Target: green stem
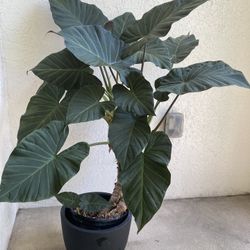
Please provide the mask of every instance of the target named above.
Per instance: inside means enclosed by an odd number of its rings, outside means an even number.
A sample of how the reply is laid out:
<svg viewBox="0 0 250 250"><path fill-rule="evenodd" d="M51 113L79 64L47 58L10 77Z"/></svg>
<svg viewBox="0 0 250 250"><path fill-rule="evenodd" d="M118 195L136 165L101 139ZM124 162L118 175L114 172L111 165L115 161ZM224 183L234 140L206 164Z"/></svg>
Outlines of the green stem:
<svg viewBox="0 0 250 250"><path fill-rule="evenodd" d="M104 72L101 66L99 67L101 72L104 83L107 90L108 90L108 87L107 80L106 80Z"/></svg>
<svg viewBox="0 0 250 250"><path fill-rule="evenodd" d="M159 127L160 127L163 122L165 118L168 114L177 100L179 96L178 94L173 101L164 115L158 124L152 132L153 132L157 131Z"/></svg>
<svg viewBox="0 0 250 250"><path fill-rule="evenodd" d="M109 67L109 69L113 78L116 83L117 84L118 84L118 80L117 80L113 71L111 67Z"/></svg>
<svg viewBox="0 0 250 250"><path fill-rule="evenodd" d="M154 108L154 110L155 112L158 107L160 103L158 100Z"/></svg>
<svg viewBox="0 0 250 250"><path fill-rule="evenodd" d="M141 70L142 75L143 73L145 61L146 47L146 43L144 46L143 53L142 61Z"/></svg>
<svg viewBox="0 0 250 250"><path fill-rule="evenodd" d="M108 79L109 92L113 91L112 90L112 86L109 75L108 74L107 70L105 66L103 66L104 71L106 76L107 81Z"/></svg>
<svg viewBox="0 0 250 250"><path fill-rule="evenodd" d="M110 143L108 142L96 142L98 143L89 144L90 147L98 146L103 145L107 145Z"/></svg>

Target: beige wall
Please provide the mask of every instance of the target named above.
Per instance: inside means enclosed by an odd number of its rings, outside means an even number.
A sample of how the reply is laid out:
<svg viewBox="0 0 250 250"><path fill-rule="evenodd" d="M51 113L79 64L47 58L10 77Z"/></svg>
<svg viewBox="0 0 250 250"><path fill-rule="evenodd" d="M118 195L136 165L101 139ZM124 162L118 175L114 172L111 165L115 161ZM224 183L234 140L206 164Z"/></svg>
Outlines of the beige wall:
<svg viewBox="0 0 250 250"><path fill-rule="evenodd" d="M6 89L5 80L6 80L4 72L1 61L3 55L3 51L1 47L1 39L0 41L0 115L1 119L0 126L0 139L1 137L0 144L0 176L1 176L3 169L4 164L8 157L12 149L12 146L10 140L10 128L8 120L7 112L8 108L6 94L7 94ZM10 236L15 219L17 209L17 205L12 204L0 203L0 250L6 250ZM0 25L1 23L1 16L0 18ZM1 32L1 25L0 30Z"/></svg>
<svg viewBox="0 0 250 250"><path fill-rule="evenodd" d="M199 94L192 94L181 97L174 109L185 114L185 129L183 138L173 140L173 155L170 167L172 174L172 184L168 192L168 198L207 196L236 194L250 192L250 156L249 152L250 144L250 91L232 87L227 89L215 89ZM52 20L47 1L43 0L3 0L1 5L3 32L2 37L4 49L4 60L7 77L9 113L11 127L11 139L14 144L19 121L19 117L24 111L30 96L34 94L38 86L41 82L30 73L27 77L26 71L34 66L42 59L50 53L61 49L63 45L61 39L54 35L45 35L48 30L58 30ZM250 1L244 0L211 0L195 11L188 17L173 26L171 33L172 37L193 32L200 40L200 45L187 61L185 65L201 61L221 59L238 69L241 69L250 81L250 31L249 27L250 19ZM93 149L89 158L84 162L80 175L74 178L66 188L76 191L103 190L111 191L115 177L115 159L108 153L106 148L101 147ZM89 0L88 3L94 3L101 7L110 18L129 10L133 11L138 17L144 12L155 5L166 1L160 0L139 0L135 1L125 0ZM105 139L106 128L104 122L99 121L82 125L79 129L72 127L72 135L68 145L79 138L91 142L101 139ZM147 66L149 80L164 75L165 71L156 70L151 65ZM167 106L163 104L160 112L164 112ZM49 201L43 204L51 204Z"/></svg>

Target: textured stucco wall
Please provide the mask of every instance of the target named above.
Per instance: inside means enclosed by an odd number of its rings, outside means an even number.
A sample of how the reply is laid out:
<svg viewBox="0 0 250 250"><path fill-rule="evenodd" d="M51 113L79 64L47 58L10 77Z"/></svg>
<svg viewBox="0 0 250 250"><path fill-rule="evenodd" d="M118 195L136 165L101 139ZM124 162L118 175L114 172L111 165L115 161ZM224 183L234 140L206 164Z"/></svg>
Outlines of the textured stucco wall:
<svg viewBox="0 0 250 250"><path fill-rule="evenodd" d="M7 94L6 87L6 79L5 75L4 68L1 61L2 61L3 51L1 46L1 34L0 36L0 115L1 119L0 126L0 176L1 176L4 164L8 156L12 149L10 138L10 128L8 120L7 112L8 108L6 94ZM8 243L12 230L15 219L17 208L17 204L8 204L0 203L0 250L3 250L7 249ZM1 33L1 13L0 11L0 35ZM1 0L0 3L1 5Z"/></svg>
<svg viewBox="0 0 250 250"><path fill-rule="evenodd" d="M172 184L168 192L167 198L224 195L250 192L250 156L249 152L250 144L250 91L240 89L232 87L227 89L215 89L199 94L192 94L181 97L174 109L185 114L185 129L183 138L173 140L173 155L170 167L172 174ZM43 0L2 0L3 30L4 61L7 75L9 110L12 143L14 144L20 116L24 111L30 96L34 94L38 86L41 82L31 74L26 75L26 71L34 66L42 59L50 53L60 50L63 46L62 40L53 34L46 35L47 30L58 30L52 20L47 1ZM188 17L174 25L171 32L172 37L193 32L200 40L200 45L186 61L184 65L202 61L222 59L234 67L242 70L250 80L250 66L249 62L250 54L250 31L248 27L250 20L250 1L242 0L212 0L196 10ZM90 157L83 163L81 171L65 188L77 191L102 190L111 191L115 177L115 158L107 152L107 147L93 148ZM131 9L138 18L147 10L155 5L166 1L160 0L130 0L89 0L86 2L96 4L111 18ZM105 139L106 127L104 121L99 121L71 127L71 138L68 142L68 146L75 141L84 140L90 142ZM153 79L166 73L161 70L157 70L150 65L146 65L148 79ZM167 106L163 104L159 113L163 113ZM48 205L52 202L43 202L42 205Z"/></svg>

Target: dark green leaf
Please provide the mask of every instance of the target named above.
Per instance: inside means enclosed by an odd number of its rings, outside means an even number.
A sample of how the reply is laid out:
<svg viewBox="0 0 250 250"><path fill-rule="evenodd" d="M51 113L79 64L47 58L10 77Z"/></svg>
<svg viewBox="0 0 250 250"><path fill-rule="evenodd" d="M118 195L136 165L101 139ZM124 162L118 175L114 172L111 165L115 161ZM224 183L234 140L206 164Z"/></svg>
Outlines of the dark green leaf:
<svg viewBox="0 0 250 250"><path fill-rule="evenodd" d="M171 154L171 142L165 134L156 132L151 134L148 146L146 148L144 153L139 154L135 160L124 169L121 172L119 180L120 180L126 204L134 216L139 230L140 231L143 227L154 215L160 207L163 201L166 191L170 184L171 175L167 168L166 164L169 162Z"/></svg>
<svg viewBox="0 0 250 250"><path fill-rule="evenodd" d="M80 205L79 203L81 209L85 211L92 212L97 212L109 206L111 206L110 205L109 201L108 201L102 197L98 194L94 193L87 193L80 195L80 201L81 199Z"/></svg>
<svg viewBox="0 0 250 250"><path fill-rule="evenodd" d="M198 46L199 42L195 37L194 35L185 35L175 38L170 37L164 42L169 52L169 57L171 58L171 62L174 64L180 63L182 61L189 55L196 46Z"/></svg>
<svg viewBox="0 0 250 250"><path fill-rule="evenodd" d="M144 59L145 62L151 62L155 64L157 66L163 69L171 69L172 67L171 56L169 52L168 48L164 42L157 38L156 39L152 39L146 43L146 47ZM144 48L143 48L138 51L128 59L133 60L133 64L135 64L142 63L143 59L144 52ZM128 46L127 51L129 48Z"/></svg>
<svg viewBox="0 0 250 250"><path fill-rule="evenodd" d="M81 26L73 27L66 29L61 32L65 39L65 43L67 48L80 60L85 63L94 66L115 66L122 63L120 56L121 52L125 45L124 42L113 36L111 32L106 30L100 25L93 26L87 25L89 26Z"/></svg>
<svg viewBox="0 0 250 250"><path fill-rule="evenodd" d="M84 86L79 90L77 92L72 98L69 104L67 115L67 122L70 123L75 123L91 121L99 119L105 116L105 110L100 100L103 96L105 91L103 87L97 84L90 84L92 85L88 85Z"/></svg>
<svg viewBox="0 0 250 250"><path fill-rule="evenodd" d="M122 168L125 168L128 163L134 160L137 155L141 153L143 149L146 145L150 134L150 130L149 126L147 122L147 117L136 117L129 113L124 112L119 109L117 109L114 116L113 120L109 128L109 140L111 147L115 153L116 157Z"/></svg>
<svg viewBox="0 0 250 250"><path fill-rule="evenodd" d="M154 115L153 89L150 84L140 73L136 72L131 72L126 79L129 89L122 85L118 84L113 87L113 92L115 103L124 111L129 112L133 112L139 116L148 115Z"/></svg>
<svg viewBox="0 0 250 250"><path fill-rule="evenodd" d="M149 40L148 38L144 38L131 44L123 49L121 57L122 57L122 59L128 58L129 59L127 60L131 60L131 62L130 66L131 65L135 64L137 60L134 58L132 58L132 60L131 59L130 56L134 55L137 52L141 50L144 50L144 47Z"/></svg>
<svg viewBox="0 0 250 250"><path fill-rule="evenodd" d="M241 72L233 69L228 65L221 61L216 61L212 62L207 62L195 64L185 68L179 68L171 70L167 76L160 78L156 81L156 85L158 86L157 91L162 92L167 92L174 93L178 95L185 94L191 92L198 92L203 91L209 89L213 87L220 87L224 86L235 85L241 87L250 88L249 84Z"/></svg>
<svg viewBox="0 0 250 250"><path fill-rule="evenodd" d="M197 7L206 2L208 0L173 0L175 1L168 2L157 6L152 9L148 12L144 14L142 18L134 23L133 23L126 28L121 37L125 42L130 43L138 40L145 37L164 37L170 30L173 23L183 18L189 14L193 10Z"/></svg>
<svg viewBox="0 0 250 250"><path fill-rule="evenodd" d="M65 207L70 208L75 208L79 207L79 205L81 201L79 195L75 193L71 192L64 192L56 195L57 200L65 206Z"/></svg>
<svg viewBox="0 0 250 250"><path fill-rule="evenodd" d="M169 94L171 94L167 92L163 92L155 91L154 93L154 97L157 101L161 102L165 102L165 101L169 100Z"/></svg>
<svg viewBox="0 0 250 250"><path fill-rule="evenodd" d="M71 53L66 49L61 51L50 55L43 60L34 68L32 70L33 73L43 80L56 85L63 87L68 90L75 86L79 86L80 83L83 82L88 75L93 73L93 70L87 65L80 61Z"/></svg>
<svg viewBox="0 0 250 250"><path fill-rule="evenodd" d="M55 22L61 29L63 29L74 26L83 25L101 25L105 24L108 20L106 16L104 16L101 10L94 5L89 4L82 2L79 0L49 0L50 4L51 11Z"/></svg>
<svg viewBox="0 0 250 250"><path fill-rule="evenodd" d="M57 86L45 83L40 89L36 95L32 97L28 105L27 109L25 113L21 118L20 123L20 127L18 133L18 141L19 141L29 134L35 130L47 125L50 121L54 120L65 121L66 119L66 115L69 99L70 99L68 95L62 100L61 100L64 94L65 90L57 87Z"/></svg>
<svg viewBox="0 0 250 250"><path fill-rule="evenodd" d="M58 154L68 135L68 129L63 122L53 121L44 128L36 130L24 138L15 148L6 164L3 174L0 189L0 201L9 202L25 202L43 200L51 197L57 194L65 183L78 172L82 161L89 153L89 146L85 143L79 143Z"/></svg>
<svg viewBox="0 0 250 250"><path fill-rule="evenodd" d="M119 39L120 37L127 26L136 21L134 15L132 13L128 12L127 12L123 14L122 15L117 17L111 21L112 23L112 32L115 36L116 35Z"/></svg>

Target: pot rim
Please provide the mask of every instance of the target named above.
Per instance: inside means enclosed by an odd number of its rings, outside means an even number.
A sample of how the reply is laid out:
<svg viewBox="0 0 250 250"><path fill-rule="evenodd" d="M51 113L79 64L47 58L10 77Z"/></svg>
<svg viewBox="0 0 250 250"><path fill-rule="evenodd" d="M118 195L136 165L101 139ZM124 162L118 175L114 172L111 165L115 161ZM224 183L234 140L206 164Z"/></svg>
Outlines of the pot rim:
<svg viewBox="0 0 250 250"><path fill-rule="evenodd" d="M130 211L128 211L128 214L124 221L117 225L107 229L87 229L79 227L70 222L66 216L66 209L68 209L67 207L63 206L62 205L61 212L61 216L68 225L69 226L74 228L80 231L89 232L93 232L110 232L116 230L120 229L119 228L124 226L124 224L130 223L131 219L132 219L132 215Z"/></svg>

